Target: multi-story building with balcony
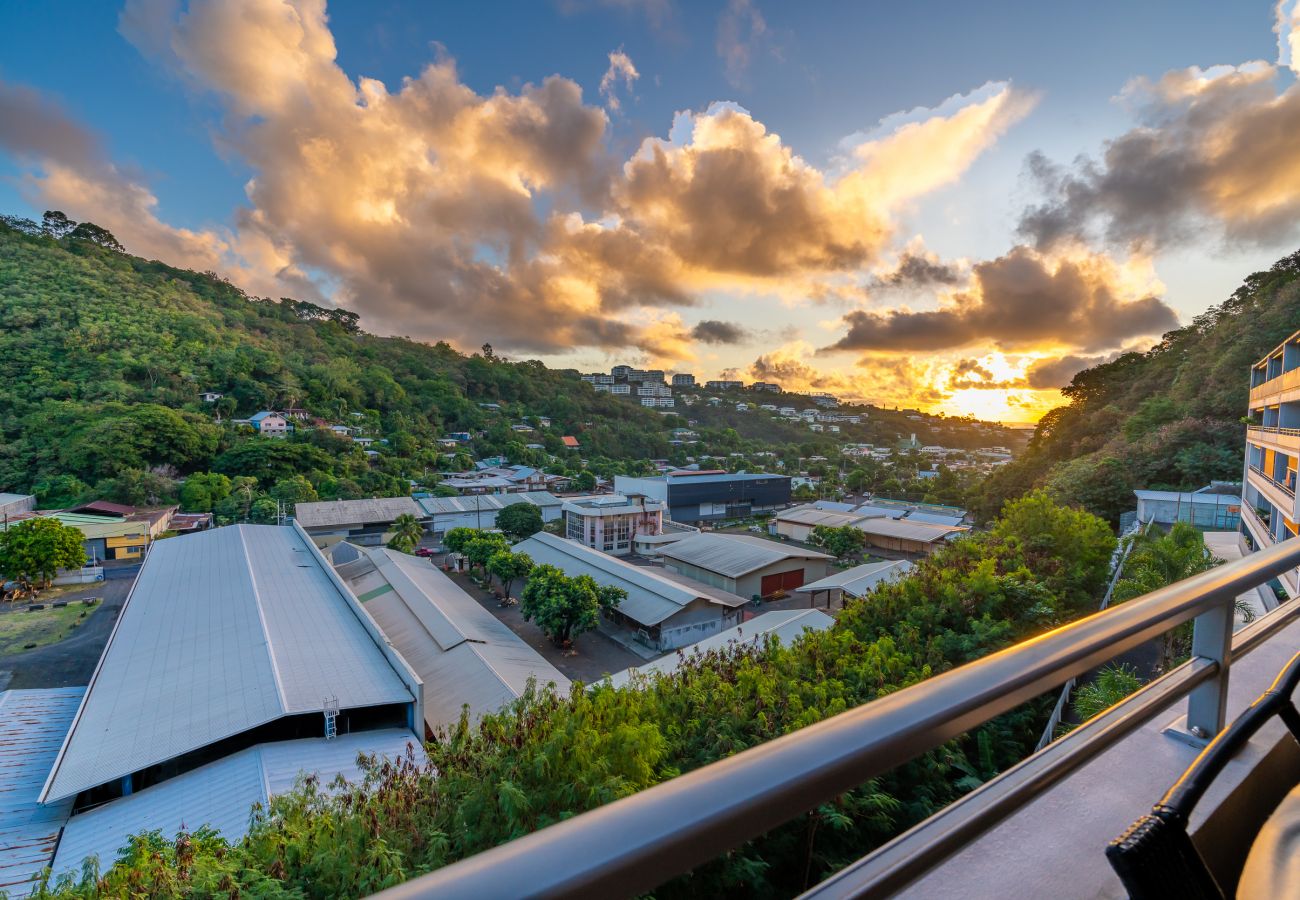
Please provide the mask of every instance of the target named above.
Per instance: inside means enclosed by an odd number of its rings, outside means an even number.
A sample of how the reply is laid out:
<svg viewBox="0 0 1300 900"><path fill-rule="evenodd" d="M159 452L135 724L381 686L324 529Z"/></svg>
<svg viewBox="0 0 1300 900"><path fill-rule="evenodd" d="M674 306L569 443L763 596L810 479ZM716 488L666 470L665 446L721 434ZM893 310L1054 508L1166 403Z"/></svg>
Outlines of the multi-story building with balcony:
<svg viewBox="0 0 1300 900"><path fill-rule="evenodd" d="M1249 402L1249 424L1247 428L1241 514L1243 539L1252 550L1262 549L1297 535L1300 512L1296 498L1297 471L1300 467L1300 332L1296 332L1251 368ZM1294 570L1281 576L1282 585L1292 597L1300 596L1300 580Z"/></svg>

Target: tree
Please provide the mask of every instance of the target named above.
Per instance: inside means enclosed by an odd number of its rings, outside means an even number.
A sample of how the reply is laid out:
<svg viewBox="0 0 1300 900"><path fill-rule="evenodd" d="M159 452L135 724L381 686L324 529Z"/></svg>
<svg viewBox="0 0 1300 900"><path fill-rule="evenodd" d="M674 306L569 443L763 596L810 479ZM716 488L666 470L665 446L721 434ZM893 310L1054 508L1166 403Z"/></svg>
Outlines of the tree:
<svg viewBox="0 0 1300 900"><path fill-rule="evenodd" d="M207 472L191 474L183 483L180 490L180 502L183 510L187 512L211 512L217 504L229 497L232 489L231 479L224 474Z"/></svg>
<svg viewBox="0 0 1300 900"><path fill-rule="evenodd" d="M500 582L506 599L509 600L512 583L520 578L526 578L534 567L533 561L527 553L513 553L508 550L500 550L490 557L487 564L487 569L490 574L496 576Z"/></svg>
<svg viewBox="0 0 1300 900"><path fill-rule="evenodd" d="M396 518L393 523L393 535L388 544L389 548L404 553L411 553L419 545L424 533L424 528L416 516L410 513L403 513Z"/></svg>
<svg viewBox="0 0 1300 900"><path fill-rule="evenodd" d="M19 584L24 592L47 585L60 569L80 568L86 563L82 532L53 518L32 518L11 526L0 533L0 573Z"/></svg>
<svg viewBox="0 0 1300 900"><path fill-rule="evenodd" d="M33 487L39 509L57 509L71 507L86 497L91 488L73 475L62 474L38 480Z"/></svg>
<svg viewBox="0 0 1300 900"><path fill-rule="evenodd" d="M837 527L823 526L815 526L811 535L812 543L823 548L832 554L838 559L842 559L862 550L866 542L866 537L864 532L849 525Z"/></svg>
<svg viewBox="0 0 1300 900"><path fill-rule="evenodd" d="M71 239L85 240L106 248L120 253L126 250L111 232L92 223L84 222L77 225L67 236Z"/></svg>
<svg viewBox="0 0 1300 900"><path fill-rule="evenodd" d="M303 475L299 474L277 481L269 492L270 497L284 504L286 513L292 515L298 502L313 502L319 500L317 492L312 484Z"/></svg>
<svg viewBox="0 0 1300 900"><path fill-rule="evenodd" d="M626 597L626 590L612 586L600 586L588 575L570 577L554 566L540 565L533 569L523 593L520 610L525 620L533 621L558 645L564 646L581 634L596 627L601 610L614 610Z"/></svg>
<svg viewBox="0 0 1300 900"><path fill-rule="evenodd" d="M498 552L508 551L508 542L503 535L493 532L478 532L475 537L466 544L463 551L466 557L472 566L477 566L487 578L486 566L489 559Z"/></svg>
<svg viewBox="0 0 1300 900"><path fill-rule="evenodd" d="M532 504L527 502L521 501L508 506L498 512L496 518L496 526L509 537L519 540L528 538L542 530L543 524L540 509Z"/></svg>
<svg viewBox="0 0 1300 900"><path fill-rule="evenodd" d="M61 238L72 232L78 224L60 211L46 211L42 218L41 230L50 237Z"/></svg>
<svg viewBox="0 0 1300 900"><path fill-rule="evenodd" d="M589 471L584 470L576 475L573 479L572 483L575 490L580 491L589 491L594 490L596 483L595 476Z"/></svg>
<svg viewBox="0 0 1300 900"><path fill-rule="evenodd" d="M479 536L479 530L466 527L458 527L447 531L443 538L443 544L450 552L463 554L467 545Z"/></svg>

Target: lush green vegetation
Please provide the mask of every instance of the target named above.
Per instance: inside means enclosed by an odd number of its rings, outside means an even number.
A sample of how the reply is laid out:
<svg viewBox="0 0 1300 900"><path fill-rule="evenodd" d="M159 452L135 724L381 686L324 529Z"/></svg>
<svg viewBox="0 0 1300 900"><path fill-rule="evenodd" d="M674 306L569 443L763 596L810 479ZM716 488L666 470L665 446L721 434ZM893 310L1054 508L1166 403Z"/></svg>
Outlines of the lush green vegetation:
<svg viewBox="0 0 1300 900"><path fill-rule="evenodd" d="M1003 501L1036 486L1047 486L1056 496L1080 504L1113 522L1134 506L1133 488L1196 489L1215 479L1238 481L1242 472L1243 418L1247 410L1250 366L1294 332L1300 319L1300 252L1279 260L1270 270L1251 274L1225 302L1196 317L1188 326L1168 333L1147 353L1131 353L1078 374L1064 392L1071 402L1043 417L1025 454L984 481L972 498L972 510L988 519L997 513Z"/></svg>
<svg viewBox="0 0 1300 900"><path fill-rule="evenodd" d="M415 515L408 513L402 513L393 521L393 534L388 544L389 548L404 553L412 553L418 545L424 534L423 526Z"/></svg>
<svg viewBox="0 0 1300 900"><path fill-rule="evenodd" d="M590 489L595 477L649 473L652 458L684 464L689 456L713 455L731 468L800 470L800 457L837 459L842 440L892 442L909 431L954 446L1011 442L1011 432L961 419L907 419L908 412L858 407L867 418L841 435L810 434L805 425L701 402L680 412L697 420L698 445L669 445L669 429L688 424L682 416L658 414L619 397L597 393L574 372L548 369L538 361L508 362L487 346L474 356L401 338L381 338L359 331L357 314L297 300L253 297L211 273L197 273L130 256L104 230L52 216L42 225L0 216L0 490L34 491L43 507L60 507L93 497L141 505L179 499L191 511L213 511L221 521L274 519L276 508L307 500L406 494L414 483L432 488L441 472L466 470L475 458L496 456L573 477L576 490ZM288 439L261 438L233 420L263 409L301 409L306 417ZM313 426L312 419L353 428L376 441L366 452L348 436ZM472 437L454 449L438 445L438 437L460 431ZM764 395L764 401L808 405L806 396ZM581 452L564 448L564 435L579 436ZM223 394L214 404L200 401L205 390ZM727 399L757 401L751 391Z"/></svg>
<svg viewBox="0 0 1300 900"><path fill-rule="evenodd" d="M334 897L366 894L808 725L1053 627L1092 608L1106 579L1114 538L1104 522L1086 513L1059 506L1039 492L1011 504L992 530L956 542L917 565L908 578L878 586L870 596L849 604L833 628L786 644L716 652L628 687L531 694L471 727L467 720L429 746L429 766L407 762L378 766L365 786L328 797L313 784L271 802L246 839L231 847L209 833L139 836L120 863L102 876L57 885L48 892L65 896L195 896ZM879 778L656 891L656 896L787 896L878 845L1032 750L1051 698L1044 698Z"/></svg>

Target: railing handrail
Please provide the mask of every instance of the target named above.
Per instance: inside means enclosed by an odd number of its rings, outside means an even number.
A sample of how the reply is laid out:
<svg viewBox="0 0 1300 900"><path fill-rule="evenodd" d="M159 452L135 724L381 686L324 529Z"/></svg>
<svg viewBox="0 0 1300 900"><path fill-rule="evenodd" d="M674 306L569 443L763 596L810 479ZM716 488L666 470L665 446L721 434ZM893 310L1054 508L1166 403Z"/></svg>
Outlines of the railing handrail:
<svg viewBox="0 0 1300 900"><path fill-rule="evenodd" d="M1211 620L1204 638L1194 638L1194 663L1220 680L1227 674L1228 653L1208 663L1205 652L1227 623L1224 650L1231 644L1231 599L1300 564L1300 538L1293 539L1098 613L691 772L453 864L381 893L386 900L413 898L556 897L607 897L643 893L871 779L1199 615ZM1195 690L1216 690L1221 725L1223 684L1212 681Z"/></svg>

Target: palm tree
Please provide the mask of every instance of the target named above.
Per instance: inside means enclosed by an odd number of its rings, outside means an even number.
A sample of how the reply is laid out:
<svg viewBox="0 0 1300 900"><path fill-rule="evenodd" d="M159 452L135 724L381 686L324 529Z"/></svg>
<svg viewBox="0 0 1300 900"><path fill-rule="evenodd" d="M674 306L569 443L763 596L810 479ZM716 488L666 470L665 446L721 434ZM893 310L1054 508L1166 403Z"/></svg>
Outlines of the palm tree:
<svg viewBox="0 0 1300 900"><path fill-rule="evenodd" d="M1188 523L1179 522L1165 535L1140 534L1134 537L1132 549L1124 565L1123 575L1115 586L1114 597L1116 602L1129 600L1208 570L1222 563L1207 550L1201 533ZM1164 634L1158 667L1160 671L1168 671L1177 659L1190 653L1192 623L1188 622Z"/></svg>
<svg viewBox="0 0 1300 900"><path fill-rule="evenodd" d="M398 516L393 522L392 537L389 542L388 547L404 553L410 553L418 546L424 534L424 528L414 514L405 513Z"/></svg>

